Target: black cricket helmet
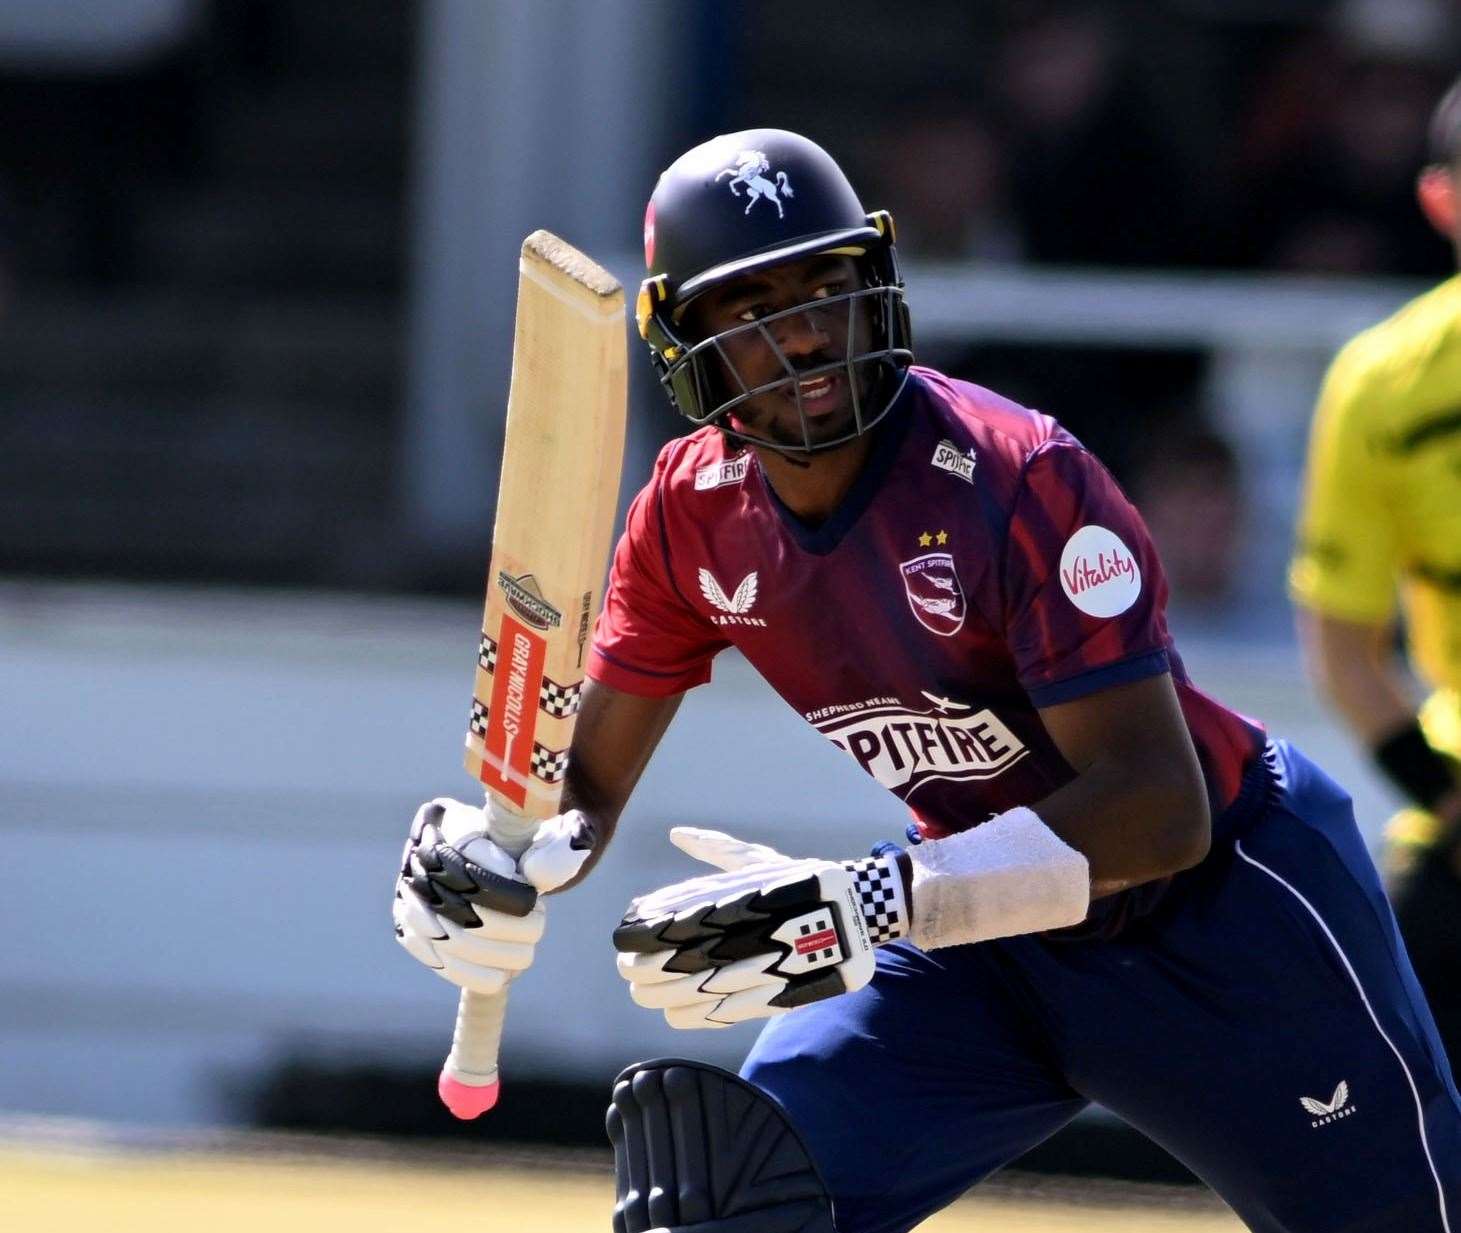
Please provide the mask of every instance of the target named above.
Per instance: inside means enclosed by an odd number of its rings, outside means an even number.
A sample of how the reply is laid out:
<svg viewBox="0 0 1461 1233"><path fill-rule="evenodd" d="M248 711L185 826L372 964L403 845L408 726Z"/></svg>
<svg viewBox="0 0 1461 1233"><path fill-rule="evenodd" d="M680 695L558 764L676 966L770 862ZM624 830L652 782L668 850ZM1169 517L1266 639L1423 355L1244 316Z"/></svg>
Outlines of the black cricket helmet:
<svg viewBox="0 0 1461 1233"><path fill-rule="evenodd" d="M799 134L777 129L756 129L718 136L686 152L661 174L646 211L644 236L647 272L638 296L637 321L660 380L675 407L696 425L714 424L732 438L785 451L805 452L837 446L868 430L890 410L912 360L910 328L895 251L892 217L885 211L866 213L845 174L821 147ZM690 337L682 327L686 307L700 294L755 271L823 254L853 257L863 285L851 291L790 308L704 338ZM833 371L845 374L852 399L852 427L834 439L815 441L802 399L802 382ZM779 347L773 334L783 317L810 313L841 314L845 348L797 365ZM744 401L778 390L792 395L800 417L801 441L773 440L747 430L730 416ZM782 372L773 380L750 387L725 352L726 340L755 331L778 358Z"/></svg>

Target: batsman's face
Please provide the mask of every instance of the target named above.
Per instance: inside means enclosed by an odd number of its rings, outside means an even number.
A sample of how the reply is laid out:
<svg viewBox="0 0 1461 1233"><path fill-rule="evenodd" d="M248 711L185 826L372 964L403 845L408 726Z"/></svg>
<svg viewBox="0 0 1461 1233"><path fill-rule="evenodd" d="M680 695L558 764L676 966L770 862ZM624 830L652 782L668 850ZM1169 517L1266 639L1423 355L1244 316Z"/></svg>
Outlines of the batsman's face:
<svg viewBox="0 0 1461 1233"><path fill-rule="evenodd" d="M727 426L791 445L830 440L848 434L855 426L852 380L857 382L865 414L870 377L861 365L848 369L849 350L866 351L872 334L867 298L839 299L863 287L856 263L849 256L822 255L755 272L710 290L691 304L686 323L693 337L719 336L724 380L730 393L772 385L733 407Z"/></svg>

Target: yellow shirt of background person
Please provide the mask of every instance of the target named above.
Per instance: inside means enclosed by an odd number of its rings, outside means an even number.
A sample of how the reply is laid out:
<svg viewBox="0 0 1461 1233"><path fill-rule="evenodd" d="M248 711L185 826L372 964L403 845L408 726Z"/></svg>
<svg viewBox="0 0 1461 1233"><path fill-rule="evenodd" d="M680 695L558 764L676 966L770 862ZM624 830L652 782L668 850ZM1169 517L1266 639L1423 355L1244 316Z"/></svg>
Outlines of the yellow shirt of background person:
<svg viewBox="0 0 1461 1233"><path fill-rule="evenodd" d="M1414 800L1430 801L1431 811L1404 815L1412 833L1397 836L1426 844L1461 825L1461 795L1449 764L1443 766L1430 749L1461 759L1461 276L1454 276L1349 342L1335 358L1323 383L1313 424L1297 550L1289 575L1311 674L1390 778ZM1461 250L1461 91L1459 84L1442 100L1432 124L1432 161L1421 173L1417 187L1420 206L1433 226ZM1395 628L1401 615L1411 666L1435 692L1418 714L1396 655Z"/></svg>
<svg viewBox="0 0 1461 1233"><path fill-rule="evenodd" d="M1294 600L1311 612L1362 627L1392 629L1400 602L1410 663L1434 692L1418 715L1430 745L1461 760L1461 275L1456 275L1351 341L1336 357L1322 387L1311 435L1308 472L1290 585ZM1391 825L1390 838L1404 844L1426 844L1436 839L1434 820L1420 811L1406 810ZM1373 745L1390 725L1385 723L1375 732L1359 734Z"/></svg>
<svg viewBox="0 0 1461 1233"><path fill-rule="evenodd" d="M1360 624L1390 624L1398 596L1403 605L1409 652L1415 668L1429 684L1450 691L1461 690L1461 278L1459 274L1407 305L1390 319L1356 337L1339 354L1325 379L1312 431L1309 470L1291 583L1294 598L1306 608Z"/></svg>

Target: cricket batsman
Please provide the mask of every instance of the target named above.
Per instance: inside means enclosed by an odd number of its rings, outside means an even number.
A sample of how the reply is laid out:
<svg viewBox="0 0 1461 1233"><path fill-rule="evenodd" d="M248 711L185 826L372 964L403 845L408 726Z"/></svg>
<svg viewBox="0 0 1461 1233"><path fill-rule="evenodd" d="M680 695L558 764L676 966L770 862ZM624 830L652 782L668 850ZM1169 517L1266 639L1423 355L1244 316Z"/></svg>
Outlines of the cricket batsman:
<svg viewBox="0 0 1461 1233"><path fill-rule="evenodd" d="M1388 828L1396 912L1406 944L1452 1060L1461 1058L1461 678L1461 288L1461 277L1452 277L1346 345L1330 366L1315 413L1298 547L1290 573L1310 672L1350 730L1408 804ZM1431 121L1429 162L1417 182L1418 201L1431 224L1461 252L1461 87L1459 82L1441 99ZM1431 686L1427 700L1417 705L1407 666ZM1405 655L1396 634L1403 599Z"/></svg>
<svg viewBox="0 0 1461 1233"><path fill-rule="evenodd" d="M686 1030L767 1020L738 1077L688 1061L646 1062L619 1077L609 1118L618 1178L615 1233L904 1233L1097 1101L1170 1150L1261 1233L1461 1233L1461 1102L1344 790L1294 748L1195 688L1165 626L1166 581L1142 519L1102 465L1050 417L915 363L890 215L867 212L832 157L804 136L761 128L717 137L685 153L661 175L647 208L639 328L668 397L695 429L665 447L627 516L592 646L562 815L543 824L519 863L489 843L483 809L439 798L417 812L396 888L395 929L408 952L456 984L490 993L528 966L545 915L542 897L527 918L500 910L494 878L514 876L546 893L588 873L685 692L709 679L715 654L734 645L800 715L910 809L906 843L806 856L795 832L768 846L715 831L676 827L669 837L706 871L635 899L613 936L633 1001ZM752 808L758 780L725 732L722 775Z"/></svg>

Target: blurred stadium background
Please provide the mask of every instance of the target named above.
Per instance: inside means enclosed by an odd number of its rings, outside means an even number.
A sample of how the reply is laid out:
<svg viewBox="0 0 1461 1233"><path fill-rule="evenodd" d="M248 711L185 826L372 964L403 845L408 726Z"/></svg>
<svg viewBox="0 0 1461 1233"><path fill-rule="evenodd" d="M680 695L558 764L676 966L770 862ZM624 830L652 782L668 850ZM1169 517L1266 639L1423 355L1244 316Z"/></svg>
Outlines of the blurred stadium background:
<svg viewBox="0 0 1461 1233"><path fill-rule="evenodd" d="M0 12L0 824L9 878L0 908L0 1163L57 1142L202 1143L222 1128L527 1141L603 1152L600 1113L615 1068L649 1054L686 1051L734 1066L750 1037L740 1030L686 1039L630 1005L612 971L607 933L630 893L682 873L662 835L668 823L727 824L801 852L898 835L902 816L730 656L682 709L598 875L554 905L538 969L516 989L508 1029L504 1107L480 1126L458 1127L436 1107L432 1079L450 1029L454 993L397 953L386 913L392 867L413 806L429 793L470 794L459 759L502 428L517 244L534 227L552 228L636 283L642 207L659 166L709 133L764 123L806 131L844 160L867 203L896 214L920 357L1055 413L1106 458L1146 511L1175 583L1172 624L1197 681L1302 743L1347 778L1372 836L1392 802L1303 684L1282 584L1305 432L1318 377L1337 344L1453 268L1410 200L1428 111L1460 64L1461 22L1443 0L925 0L898 13L873 0L71 0L4 0ZM1180 1182L1181 1166L1095 1112L1037 1151L1027 1168ZM661 442L682 429L636 362L626 496Z"/></svg>

